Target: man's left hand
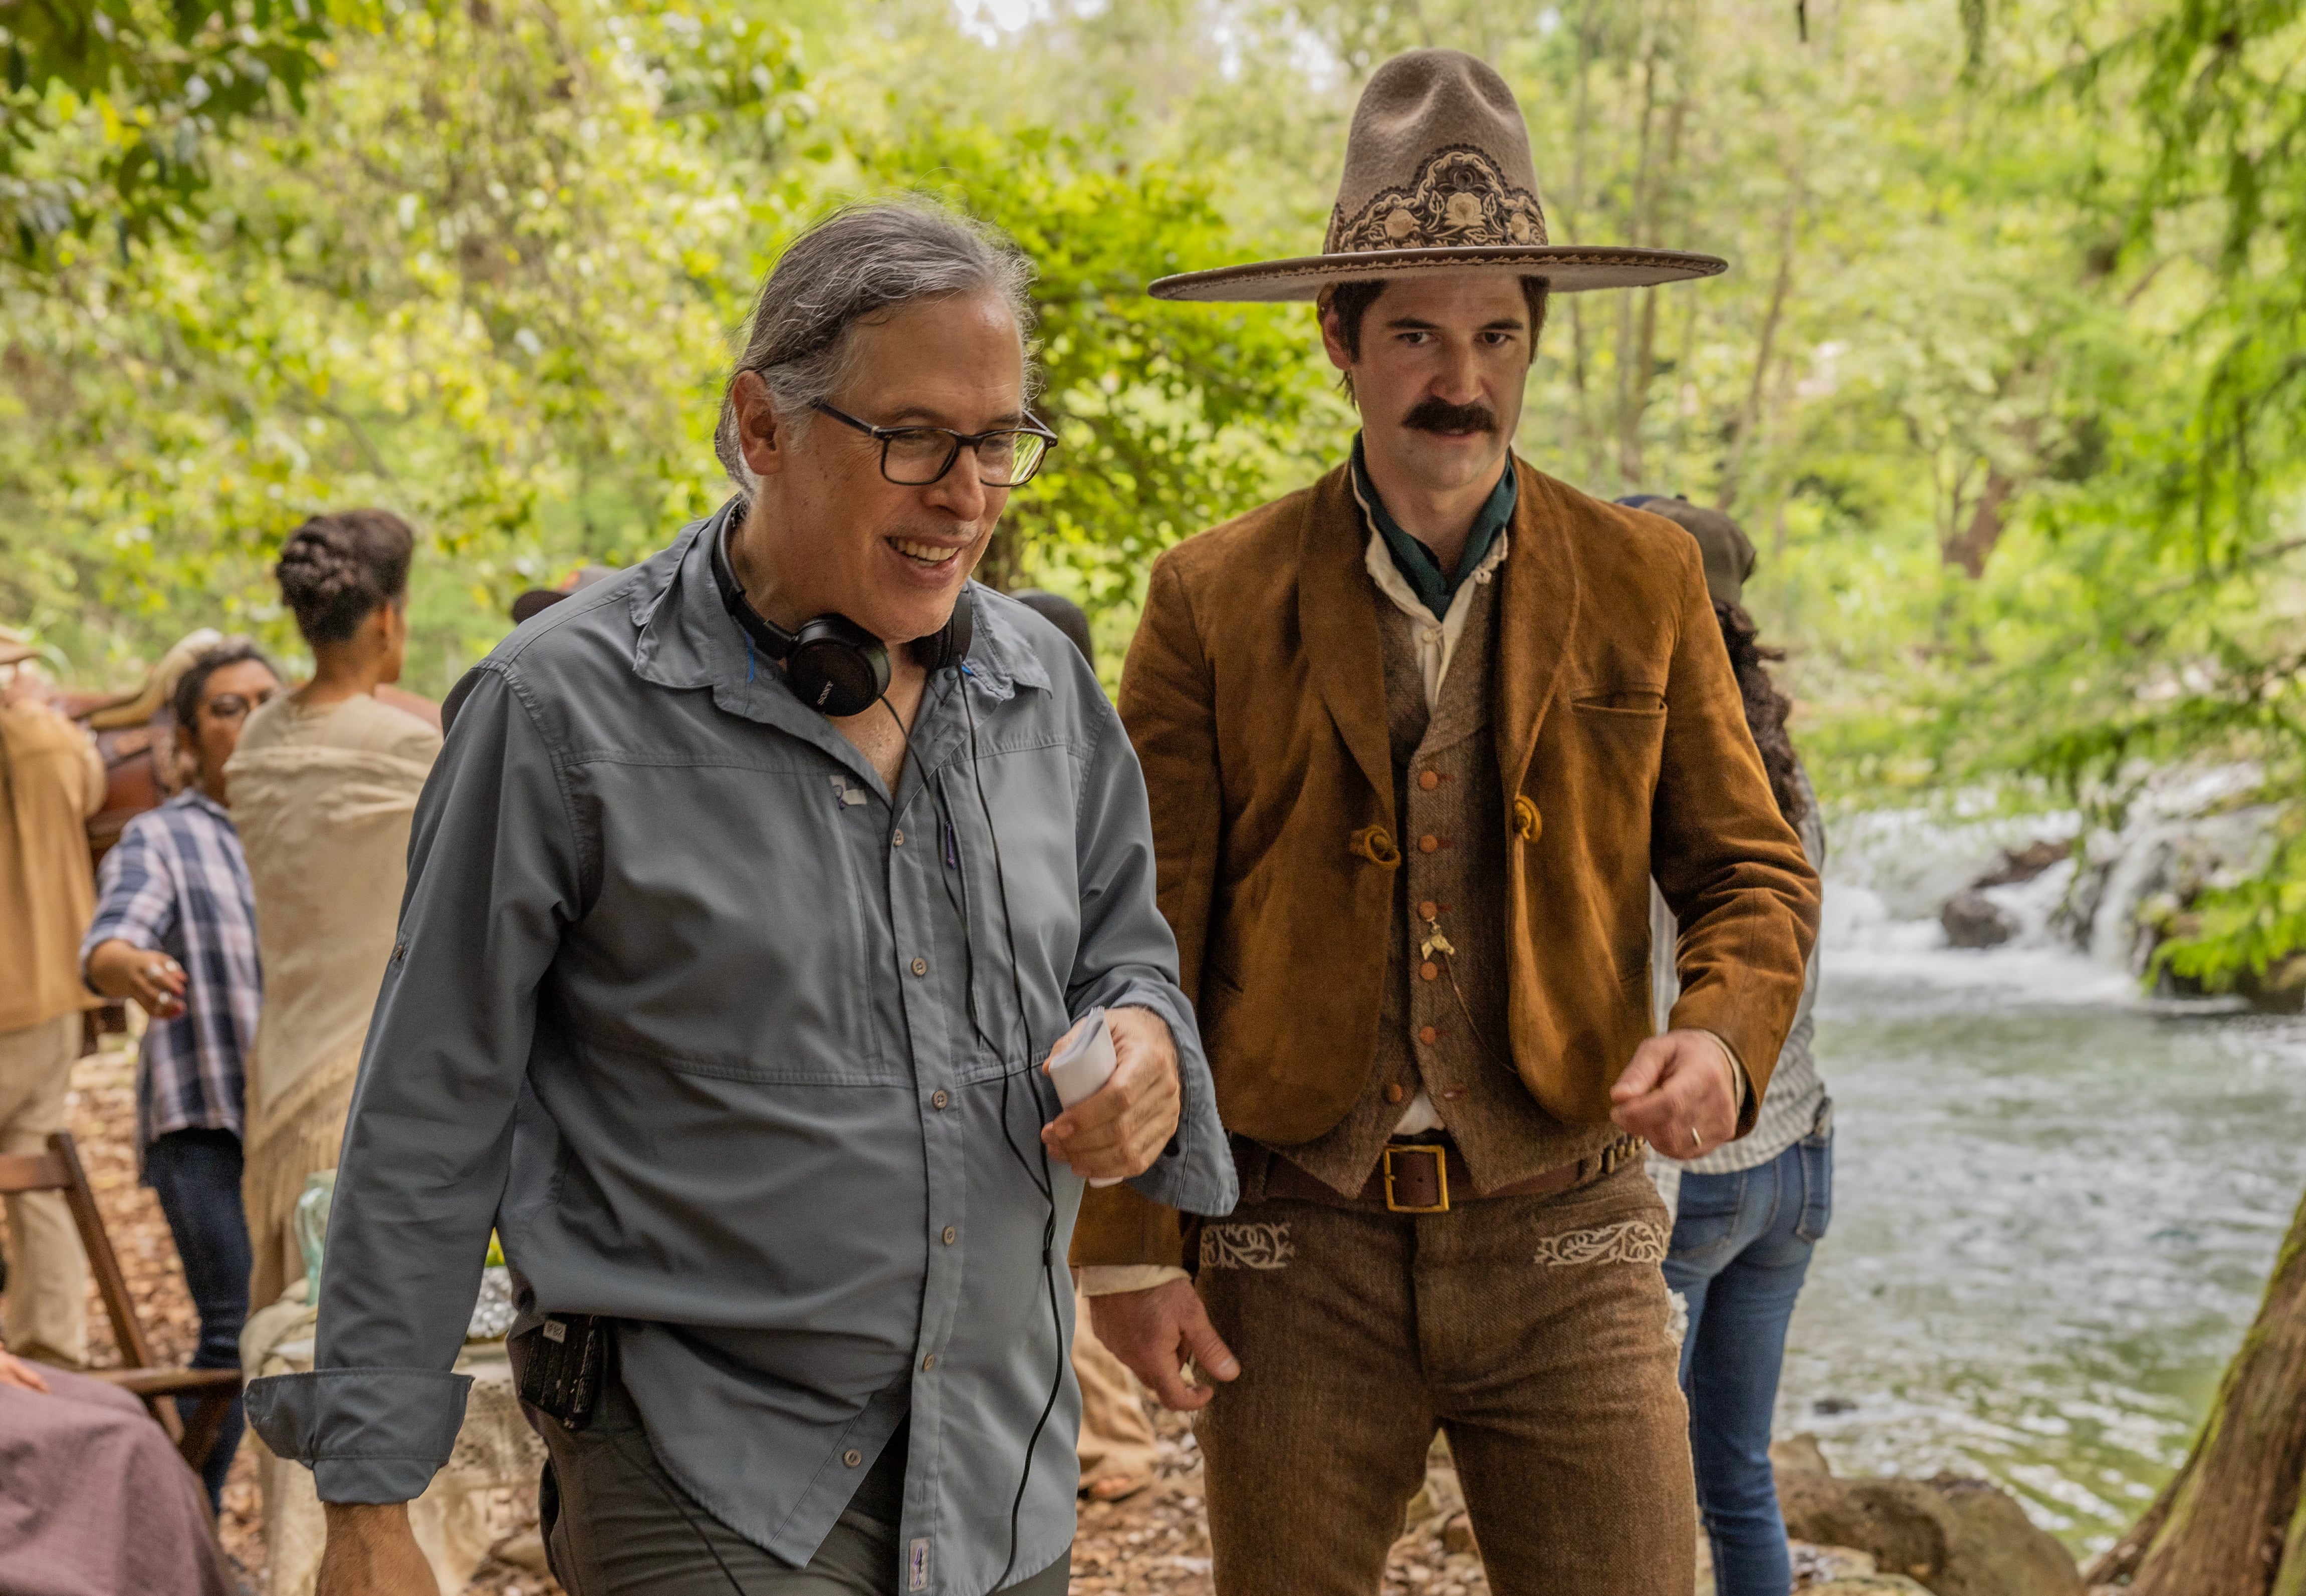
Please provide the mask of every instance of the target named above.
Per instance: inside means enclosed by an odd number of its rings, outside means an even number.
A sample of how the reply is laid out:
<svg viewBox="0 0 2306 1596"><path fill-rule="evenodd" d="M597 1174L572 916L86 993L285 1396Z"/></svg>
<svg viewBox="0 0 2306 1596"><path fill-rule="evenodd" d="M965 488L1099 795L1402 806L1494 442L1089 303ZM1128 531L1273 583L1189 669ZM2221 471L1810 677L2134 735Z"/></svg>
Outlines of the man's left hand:
<svg viewBox="0 0 2306 1596"><path fill-rule="evenodd" d="M1140 1007L1121 1007L1107 1011L1106 1022L1116 1050L1116 1068L1103 1088L1060 1115L1041 1132L1048 1155L1070 1165L1083 1179L1126 1178L1141 1174L1151 1166L1175 1132L1181 1112L1178 1059L1172 1033L1162 1017Z"/></svg>
<svg viewBox="0 0 2306 1596"><path fill-rule="evenodd" d="M1644 1040L1612 1091L1612 1121L1627 1132L1641 1137L1661 1156L1683 1161L1697 1158L1730 1140L1736 1132L1739 1107L1735 1070L1721 1041L1703 1030L1678 1029Z"/></svg>

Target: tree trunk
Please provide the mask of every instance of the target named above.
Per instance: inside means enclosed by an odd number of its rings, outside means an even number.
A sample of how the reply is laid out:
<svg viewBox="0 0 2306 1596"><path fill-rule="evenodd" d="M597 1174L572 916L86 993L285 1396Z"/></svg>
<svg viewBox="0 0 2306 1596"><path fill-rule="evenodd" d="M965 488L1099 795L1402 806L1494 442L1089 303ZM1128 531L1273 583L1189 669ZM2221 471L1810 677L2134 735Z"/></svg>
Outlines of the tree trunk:
<svg viewBox="0 0 2306 1596"><path fill-rule="evenodd" d="M1966 529L1942 545L1943 563L1960 566L1970 578L1978 578L2003 531L2008 503L2016 490L2016 483L1997 467L1989 466L1987 478Z"/></svg>
<svg viewBox="0 0 2306 1596"><path fill-rule="evenodd" d="M2122 1585L2134 1596L2306 1596L2306 1503L2301 1500L2302 1476L2306 1476L2306 1205L2302 1205L2279 1254L2260 1311L2225 1373L2210 1414L2185 1464L2134 1527L2084 1573L2088 1585Z"/></svg>

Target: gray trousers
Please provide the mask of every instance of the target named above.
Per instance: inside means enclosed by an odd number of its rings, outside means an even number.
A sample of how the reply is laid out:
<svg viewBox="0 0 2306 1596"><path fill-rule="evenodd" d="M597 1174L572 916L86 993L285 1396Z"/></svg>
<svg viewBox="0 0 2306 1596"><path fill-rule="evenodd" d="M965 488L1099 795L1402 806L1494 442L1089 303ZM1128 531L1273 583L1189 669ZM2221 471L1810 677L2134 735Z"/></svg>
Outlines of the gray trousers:
<svg viewBox="0 0 2306 1596"><path fill-rule="evenodd" d="M548 1445L549 1459L539 1507L553 1575L571 1596L618 1596L645 1592L653 1596L900 1596L899 1526L854 1504L843 1513L807 1568L794 1568L714 1519L672 1480L657 1459L629 1394L611 1375L588 1425L574 1432L531 1408L528 1415ZM1008 1596L1065 1596L1070 1582L1070 1555L1004 1590Z"/></svg>

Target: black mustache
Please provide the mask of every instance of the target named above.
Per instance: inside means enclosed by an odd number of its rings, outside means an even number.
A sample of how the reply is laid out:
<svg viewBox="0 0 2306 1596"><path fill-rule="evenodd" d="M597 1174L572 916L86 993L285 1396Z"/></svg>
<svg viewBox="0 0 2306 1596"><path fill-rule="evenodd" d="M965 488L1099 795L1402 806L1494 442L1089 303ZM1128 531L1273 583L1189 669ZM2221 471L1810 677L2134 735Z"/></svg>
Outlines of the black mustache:
<svg viewBox="0 0 2306 1596"><path fill-rule="evenodd" d="M1405 429L1458 434L1477 431L1494 434L1498 430L1498 421L1491 409L1481 403L1456 405L1431 396L1413 407L1403 419L1402 424Z"/></svg>

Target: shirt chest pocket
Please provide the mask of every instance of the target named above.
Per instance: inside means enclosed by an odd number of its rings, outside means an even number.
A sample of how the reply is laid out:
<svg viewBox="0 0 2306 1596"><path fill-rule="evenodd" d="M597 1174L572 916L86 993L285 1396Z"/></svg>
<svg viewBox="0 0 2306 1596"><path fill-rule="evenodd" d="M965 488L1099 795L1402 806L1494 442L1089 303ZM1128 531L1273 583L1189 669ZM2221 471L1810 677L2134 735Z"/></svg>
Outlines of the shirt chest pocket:
<svg viewBox="0 0 2306 1596"><path fill-rule="evenodd" d="M789 771L691 766L622 768L611 778L622 789L602 804L601 890L582 922L571 930L556 967L565 1009L584 1038L660 1060L667 1068L727 1079L826 1084L893 1084L907 1078L884 1042L875 993L891 983L880 890L866 875L867 860L878 858L887 823L885 807L865 793L844 794L819 767Z"/></svg>
<svg viewBox="0 0 2306 1596"><path fill-rule="evenodd" d="M967 917L969 1000L978 1036L961 1074L963 1080L988 1079L1044 1055L1071 1023L1068 993L1078 948L1082 909L1075 831L1079 771L1071 752L1059 743L1030 742L1006 747L983 743L973 764L966 750L937 774L939 795L952 830L948 870Z"/></svg>

